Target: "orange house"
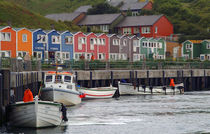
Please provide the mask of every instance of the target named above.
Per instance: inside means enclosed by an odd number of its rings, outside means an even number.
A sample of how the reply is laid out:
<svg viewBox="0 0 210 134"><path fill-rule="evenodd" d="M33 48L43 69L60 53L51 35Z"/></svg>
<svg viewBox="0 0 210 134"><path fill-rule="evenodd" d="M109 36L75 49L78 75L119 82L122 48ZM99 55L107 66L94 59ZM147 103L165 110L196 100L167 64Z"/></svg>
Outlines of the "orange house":
<svg viewBox="0 0 210 134"><path fill-rule="evenodd" d="M30 56L32 56L32 32L29 30L25 28L13 28L16 30L17 42L17 56L19 57L23 57L28 54Z"/></svg>
<svg viewBox="0 0 210 134"><path fill-rule="evenodd" d="M12 28L8 26L4 27L1 27L0 30L1 35L0 46L0 57L9 57L16 58L16 31Z"/></svg>

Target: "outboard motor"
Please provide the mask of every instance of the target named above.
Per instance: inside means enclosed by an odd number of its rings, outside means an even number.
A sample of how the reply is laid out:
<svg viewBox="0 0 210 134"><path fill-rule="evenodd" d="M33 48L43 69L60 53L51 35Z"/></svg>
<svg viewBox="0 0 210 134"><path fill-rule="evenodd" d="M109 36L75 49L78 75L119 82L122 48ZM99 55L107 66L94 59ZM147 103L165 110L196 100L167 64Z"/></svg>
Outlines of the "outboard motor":
<svg viewBox="0 0 210 134"><path fill-rule="evenodd" d="M62 120L66 122L68 121L67 114L66 115L67 109L63 104L64 103L61 103L61 107L62 115Z"/></svg>

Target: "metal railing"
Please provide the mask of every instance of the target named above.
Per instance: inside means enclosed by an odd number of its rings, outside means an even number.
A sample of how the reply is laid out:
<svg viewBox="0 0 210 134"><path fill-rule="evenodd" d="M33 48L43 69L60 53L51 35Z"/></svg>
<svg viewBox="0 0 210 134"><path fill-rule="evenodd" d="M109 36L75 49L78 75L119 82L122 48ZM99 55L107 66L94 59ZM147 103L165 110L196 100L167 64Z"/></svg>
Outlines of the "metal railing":
<svg viewBox="0 0 210 134"><path fill-rule="evenodd" d="M155 70L156 69L210 69L210 61L206 61L202 62L197 60L185 61L181 61L163 60L143 61L130 62L128 61L101 61L97 60L93 61L84 61L86 60L74 61L75 60L59 62L56 65L55 61L39 61L35 60L29 61L20 60L9 58L0 58L0 69L2 68L6 68L10 70L15 72L20 71L29 71L50 70L55 70L56 66L60 66L65 70L116 70L126 70L130 69L130 70L134 69L138 70L151 69Z"/></svg>

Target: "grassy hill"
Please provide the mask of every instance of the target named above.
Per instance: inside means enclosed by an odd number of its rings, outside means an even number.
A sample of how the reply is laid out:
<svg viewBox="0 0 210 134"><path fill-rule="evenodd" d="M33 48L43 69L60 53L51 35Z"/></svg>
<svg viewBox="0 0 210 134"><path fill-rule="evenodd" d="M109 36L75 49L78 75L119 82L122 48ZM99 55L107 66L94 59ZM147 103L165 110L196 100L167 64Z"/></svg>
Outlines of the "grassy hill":
<svg viewBox="0 0 210 134"><path fill-rule="evenodd" d="M77 31L81 29L77 28L79 27L73 26L70 27L65 24L66 23L60 22L59 23L49 19L47 19L39 14L32 12L13 3L8 2L4 1L0 1L0 26L5 26L9 24L10 24L14 27L24 27L33 29L38 28L48 29L52 29L52 26L54 26L56 30L73 30L71 29L76 27L76 29Z"/></svg>
<svg viewBox="0 0 210 134"><path fill-rule="evenodd" d="M76 9L82 5L86 5L90 4L91 5L96 4L101 2L105 2L105 0L7 0L7 1L15 3L20 5L30 10L42 14L40 15L44 15L54 13L72 12Z"/></svg>

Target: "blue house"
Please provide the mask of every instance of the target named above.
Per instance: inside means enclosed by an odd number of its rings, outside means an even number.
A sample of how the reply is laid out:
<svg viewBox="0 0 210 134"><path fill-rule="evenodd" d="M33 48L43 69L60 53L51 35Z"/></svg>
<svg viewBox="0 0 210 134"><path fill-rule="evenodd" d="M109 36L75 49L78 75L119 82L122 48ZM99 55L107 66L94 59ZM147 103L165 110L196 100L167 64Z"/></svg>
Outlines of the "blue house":
<svg viewBox="0 0 210 134"><path fill-rule="evenodd" d="M41 29L38 29L34 30L30 30L32 31L33 43L33 54L32 54L34 58L38 59L36 60L41 60L48 59L47 44L47 36L46 32L45 32Z"/></svg>
<svg viewBox="0 0 210 134"><path fill-rule="evenodd" d="M48 39L47 43L48 43L47 47L49 60L55 60L55 58L59 60L60 58L61 60L61 48L60 50L61 46L61 42L60 33L55 30L50 30L52 31L46 31L47 35L48 35Z"/></svg>
<svg viewBox="0 0 210 134"><path fill-rule="evenodd" d="M72 60L73 58L73 34L68 31L64 31L66 32L62 32L61 35L61 48L62 56L62 60Z"/></svg>

